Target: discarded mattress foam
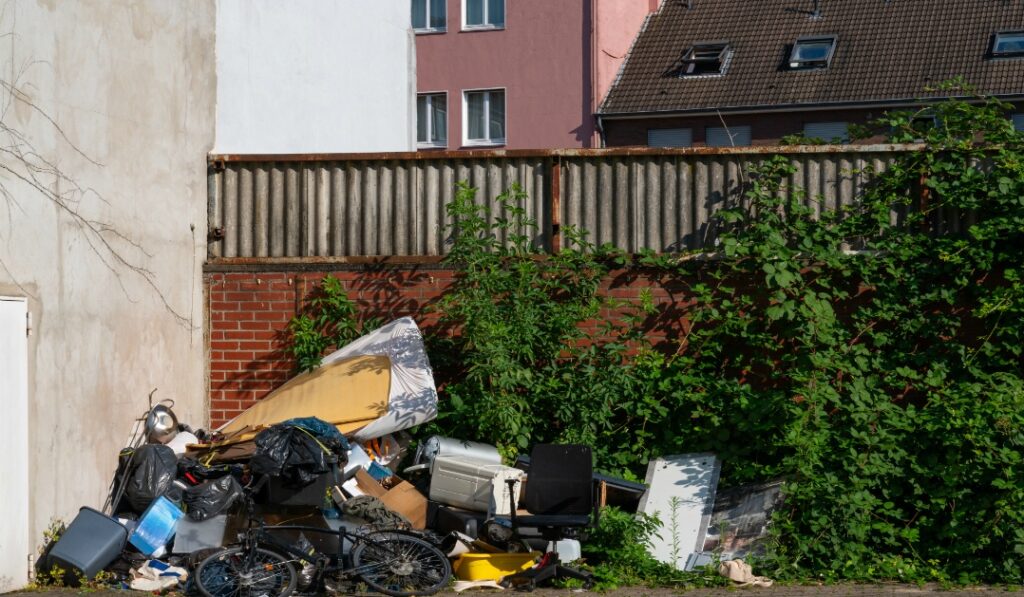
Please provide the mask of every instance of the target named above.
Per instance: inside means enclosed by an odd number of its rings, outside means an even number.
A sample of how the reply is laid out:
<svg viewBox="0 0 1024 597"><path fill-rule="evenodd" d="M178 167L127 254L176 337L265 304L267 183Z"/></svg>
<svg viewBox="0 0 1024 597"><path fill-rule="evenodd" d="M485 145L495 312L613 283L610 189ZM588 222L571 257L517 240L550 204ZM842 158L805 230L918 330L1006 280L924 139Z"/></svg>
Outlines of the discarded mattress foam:
<svg viewBox="0 0 1024 597"><path fill-rule="evenodd" d="M432 372L420 332L412 318L405 317L394 321L358 339L324 358L318 369L298 375L268 395L219 429L224 434L237 434L229 443L247 440L254 431L292 418L314 416L333 424L343 433L361 442L422 424L435 418L437 413L437 394Z"/></svg>

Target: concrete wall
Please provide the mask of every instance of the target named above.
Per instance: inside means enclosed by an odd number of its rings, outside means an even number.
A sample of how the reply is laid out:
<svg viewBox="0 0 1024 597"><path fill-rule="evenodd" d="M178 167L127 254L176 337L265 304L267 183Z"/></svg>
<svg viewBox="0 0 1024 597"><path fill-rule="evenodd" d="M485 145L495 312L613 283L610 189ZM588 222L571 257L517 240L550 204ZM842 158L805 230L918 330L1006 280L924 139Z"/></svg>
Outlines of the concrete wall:
<svg viewBox="0 0 1024 597"><path fill-rule="evenodd" d="M218 0L216 55L218 80L216 151L224 153L300 153L413 150L415 140L415 58L408 1L323 0Z"/></svg>
<svg viewBox="0 0 1024 597"><path fill-rule="evenodd" d="M28 517L32 544L37 545L51 516L71 520L81 506L101 507L121 448L127 441L135 418L146 410L149 390L159 388L155 398L174 398L179 419L198 425L206 424L204 313L200 273L206 247L206 154L212 147L214 123L214 0L9 0L0 5L0 76L3 80L0 143L5 150L17 143L43 171L34 173L6 151L0 153L0 167L12 169L0 178L6 197L0 198L0 295L27 296L33 322L29 345L30 453L2 454L2 458L28 458L31 468L31 505L29 513L5 511L3 515ZM0 553L0 557L25 562L25 553ZM67 174L65 179L54 178L52 166ZM99 222L92 233L84 220Z"/></svg>

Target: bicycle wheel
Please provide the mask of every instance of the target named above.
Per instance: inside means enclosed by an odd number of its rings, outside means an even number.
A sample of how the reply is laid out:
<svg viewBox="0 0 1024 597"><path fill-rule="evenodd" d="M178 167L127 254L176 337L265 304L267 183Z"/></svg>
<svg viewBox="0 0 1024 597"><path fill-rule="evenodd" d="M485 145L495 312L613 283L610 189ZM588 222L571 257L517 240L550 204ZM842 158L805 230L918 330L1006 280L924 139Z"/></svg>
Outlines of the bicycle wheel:
<svg viewBox="0 0 1024 597"><path fill-rule="evenodd" d="M207 597L225 597L238 595L245 597L285 597L294 592L298 577L292 564L279 554L260 548L250 552L241 547L233 547L210 555L199 564L194 573L197 589Z"/></svg>
<svg viewBox="0 0 1024 597"><path fill-rule="evenodd" d="M428 542L406 534L391 532L379 532L367 535L352 549L353 572L370 587L382 593L395 597L404 597L434 594L446 586L451 576L451 568L446 555Z"/></svg>

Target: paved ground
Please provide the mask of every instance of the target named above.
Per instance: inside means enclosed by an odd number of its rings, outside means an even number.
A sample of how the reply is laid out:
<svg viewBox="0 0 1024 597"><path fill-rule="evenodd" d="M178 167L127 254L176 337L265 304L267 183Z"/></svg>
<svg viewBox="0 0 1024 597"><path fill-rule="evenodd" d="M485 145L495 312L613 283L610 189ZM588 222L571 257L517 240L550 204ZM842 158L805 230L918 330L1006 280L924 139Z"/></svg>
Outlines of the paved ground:
<svg viewBox="0 0 1024 597"><path fill-rule="evenodd" d="M829 585L825 586L775 586L768 588L746 587L711 589L696 589L685 591L666 589L650 589L641 587L625 588L590 595L609 597L674 597L680 595L688 597L885 597L1001 597L1013 595L1024 595L1024 589L1009 589L1001 587L980 587L957 589L944 589L940 587L905 585ZM9 593L4 597L68 597L79 595L90 597L127 597L131 595L143 596L148 593L120 591L81 591L66 589L29 592ZM571 597L582 596L587 593L552 589L539 589L532 594L537 597ZM500 594L496 591L477 590L460 593L474 597ZM520 595L520 593L507 593L511 595ZM446 595L455 595L450 592Z"/></svg>

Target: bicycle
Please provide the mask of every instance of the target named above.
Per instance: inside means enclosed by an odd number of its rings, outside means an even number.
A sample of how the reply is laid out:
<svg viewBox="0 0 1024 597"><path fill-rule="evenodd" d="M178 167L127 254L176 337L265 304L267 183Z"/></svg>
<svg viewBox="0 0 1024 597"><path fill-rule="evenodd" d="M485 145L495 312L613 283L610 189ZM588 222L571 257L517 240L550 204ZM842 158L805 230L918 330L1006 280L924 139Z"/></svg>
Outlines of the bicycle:
<svg viewBox="0 0 1024 597"><path fill-rule="evenodd" d="M299 525L266 526L262 519L255 516L252 496L267 478L244 493L249 522L239 544L225 548L207 557L199 563L193 574L198 590L207 597L225 597L237 595L256 597L286 597L296 590L298 583L297 565L313 564L311 581L304 587L305 591L321 591L327 581L361 581L374 590L395 597L433 595L446 586L451 576L451 566L445 554L432 544L403 529L376 530L364 533L352 532L343 527L337 530ZM278 531L295 531L337 536L338 550L337 554L307 553L299 545L286 543L271 534ZM346 541L352 548L345 554Z"/></svg>

